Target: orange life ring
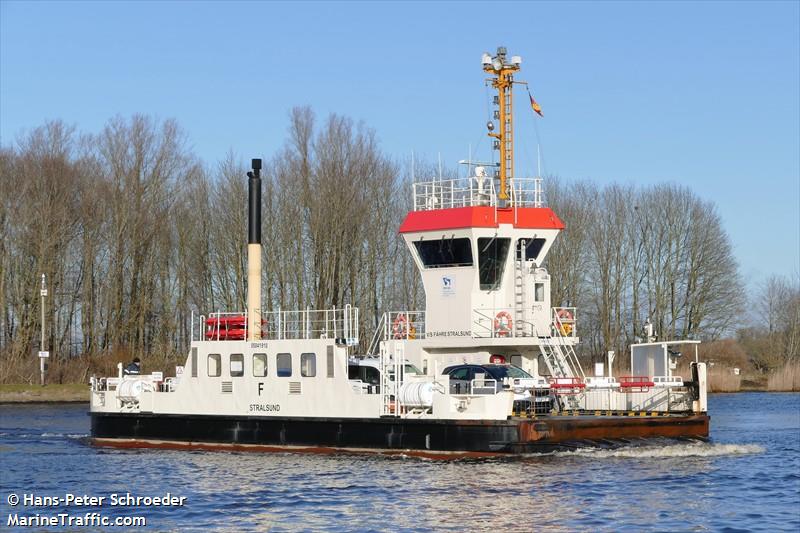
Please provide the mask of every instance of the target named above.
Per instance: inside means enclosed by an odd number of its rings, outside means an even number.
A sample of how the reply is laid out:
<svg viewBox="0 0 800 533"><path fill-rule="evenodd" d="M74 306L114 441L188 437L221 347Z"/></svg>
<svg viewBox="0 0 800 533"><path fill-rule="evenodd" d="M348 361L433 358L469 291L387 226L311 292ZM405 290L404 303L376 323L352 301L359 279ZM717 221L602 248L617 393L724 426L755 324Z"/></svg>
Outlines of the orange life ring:
<svg viewBox="0 0 800 533"><path fill-rule="evenodd" d="M511 333L513 325L513 321L511 315L506 311L500 311L496 316L494 323L494 328L496 336L504 337L509 336Z"/></svg>
<svg viewBox="0 0 800 533"><path fill-rule="evenodd" d="M408 321L404 313L399 313L393 322L392 330L394 339L401 339L406 337Z"/></svg>

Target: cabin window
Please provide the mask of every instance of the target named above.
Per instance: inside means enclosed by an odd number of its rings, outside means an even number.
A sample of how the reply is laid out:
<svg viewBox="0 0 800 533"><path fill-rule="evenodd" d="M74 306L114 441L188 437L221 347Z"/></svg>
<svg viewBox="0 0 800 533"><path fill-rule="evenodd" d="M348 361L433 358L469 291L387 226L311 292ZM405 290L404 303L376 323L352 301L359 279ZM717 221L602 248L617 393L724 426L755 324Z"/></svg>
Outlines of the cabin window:
<svg viewBox="0 0 800 533"><path fill-rule="evenodd" d="M244 354L230 354L230 377L242 377L244 374Z"/></svg>
<svg viewBox="0 0 800 533"><path fill-rule="evenodd" d="M292 363L291 354L287 353L277 353L277 359L276 372L278 377L292 377Z"/></svg>
<svg viewBox="0 0 800 533"><path fill-rule="evenodd" d="M509 238L478 238L479 270L480 290L497 290L500 285L510 242Z"/></svg>
<svg viewBox="0 0 800 533"><path fill-rule="evenodd" d="M221 354L209 354L207 362L207 373L209 377L219 377L221 374Z"/></svg>
<svg viewBox="0 0 800 533"><path fill-rule="evenodd" d="M316 353L302 353L300 361L301 365L301 376L306 377L316 377Z"/></svg>
<svg viewBox="0 0 800 533"><path fill-rule="evenodd" d="M415 241L414 244L419 255L421 261L426 268L437 268L470 266L473 264L471 244L470 239L466 238L448 238L450 239L426 240Z"/></svg>
<svg viewBox="0 0 800 533"><path fill-rule="evenodd" d="M191 377L198 377L198 359L197 348L192 348L191 353Z"/></svg>
<svg viewBox="0 0 800 533"><path fill-rule="evenodd" d="M327 349L327 358L326 356L327 362L327 378L334 378L334 346L328 346Z"/></svg>
<svg viewBox="0 0 800 533"><path fill-rule="evenodd" d="M544 302L545 294L544 287L544 283L534 283L534 298L536 302Z"/></svg>
<svg viewBox="0 0 800 533"><path fill-rule="evenodd" d="M532 239L520 239L517 247L518 253L522 245L522 242L525 241L525 254L524 259L529 260L536 260L543 247L545 243L545 239L541 238L534 238Z"/></svg>
<svg viewBox="0 0 800 533"><path fill-rule="evenodd" d="M253 356L253 377L263 377L267 376L267 354L263 353L255 353Z"/></svg>

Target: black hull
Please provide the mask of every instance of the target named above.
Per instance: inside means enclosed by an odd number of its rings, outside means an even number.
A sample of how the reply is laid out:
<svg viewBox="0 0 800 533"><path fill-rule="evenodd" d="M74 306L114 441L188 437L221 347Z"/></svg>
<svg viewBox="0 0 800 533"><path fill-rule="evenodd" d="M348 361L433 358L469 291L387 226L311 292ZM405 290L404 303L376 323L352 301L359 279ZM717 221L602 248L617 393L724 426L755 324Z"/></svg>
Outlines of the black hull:
<svg viewBox="0 0 800 533"><path fill-rule="evenodd" d="M193 447L211 449L216 445L225 446L296 447L312 449L352 449L382 451L416 450L422 452L457 452L467 454L523 453L547 451L555 449L624 443L634 439L661 437L672 438L707 438L709 417L705 415L634 417L612 416L550 416L533 419L513 418L504 421L416 420L389 418L364 419L320 418L237 417L200 415L127 414L92 413L92 437L97 444L127 447Z"/></svg>

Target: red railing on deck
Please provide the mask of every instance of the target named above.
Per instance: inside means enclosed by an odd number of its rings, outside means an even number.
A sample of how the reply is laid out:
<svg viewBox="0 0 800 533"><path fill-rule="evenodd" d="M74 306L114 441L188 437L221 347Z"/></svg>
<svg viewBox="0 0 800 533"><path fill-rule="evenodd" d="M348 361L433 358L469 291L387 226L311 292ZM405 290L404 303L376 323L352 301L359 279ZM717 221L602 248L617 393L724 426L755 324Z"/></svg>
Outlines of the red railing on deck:
<svg viewBox="0 0 800 533"><path fill-rule="evenodd" d="M621 389L626 390L626 392L645 392L649 391L649 388L654 386L654 382L647 376L622 376L618 378L618 380Z"/></svg>

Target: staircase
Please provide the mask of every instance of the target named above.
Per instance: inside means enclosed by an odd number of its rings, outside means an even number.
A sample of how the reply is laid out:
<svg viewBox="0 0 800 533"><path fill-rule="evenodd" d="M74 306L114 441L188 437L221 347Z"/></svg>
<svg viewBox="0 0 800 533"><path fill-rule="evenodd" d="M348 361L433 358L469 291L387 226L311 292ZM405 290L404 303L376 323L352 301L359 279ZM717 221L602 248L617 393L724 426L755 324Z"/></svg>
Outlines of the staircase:
<svg viewBox="0 0 800 533"><path fill-rule="evenodd" d="M374 333L367 351L367 355L378 355L378 348L382 340L388 340L388 314L384 312Z"/></svg>
<svg viewBox="0 0 800 533"><path fill-rule="evenodd" d="M540 351L551 376L555 378L578 378L585 379L585 374L578 361L577 356L571 343L567 342L560 327L555 326L544 336L537 331ZM576 410L580 408L580 403L576 395L565 395L570 409Z"/></svg>

